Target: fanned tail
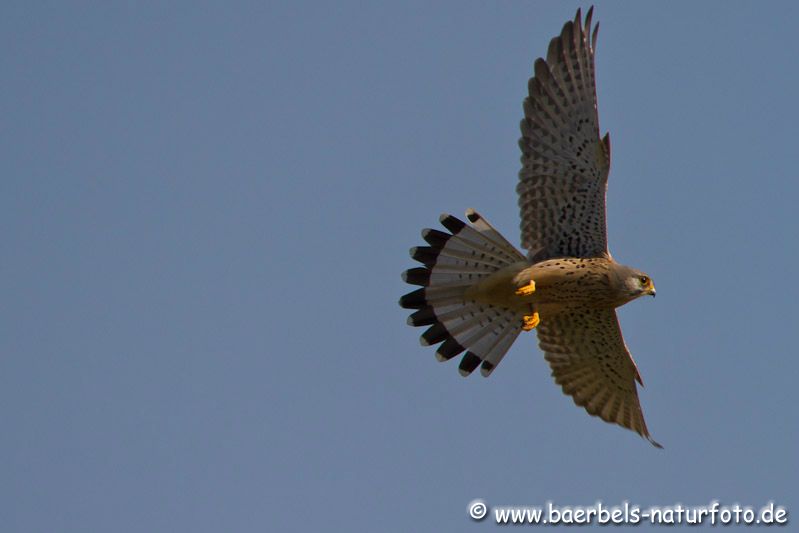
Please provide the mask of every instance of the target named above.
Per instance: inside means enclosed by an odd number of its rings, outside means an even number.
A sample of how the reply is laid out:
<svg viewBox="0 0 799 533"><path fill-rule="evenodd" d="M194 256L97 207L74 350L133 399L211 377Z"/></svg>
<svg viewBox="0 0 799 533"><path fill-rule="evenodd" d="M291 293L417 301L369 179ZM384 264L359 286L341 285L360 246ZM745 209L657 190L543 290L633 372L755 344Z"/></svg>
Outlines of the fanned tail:
<svg viewBox="0 0 799 533"><path fill-rule="evenodd" d="M449 214L443 214L440 218L441 223L451 234L433 229L423 229L422 236L429 246L414 247L410 251L411 257L425 266L406 270L402 276L407 283L423 287L401 297L399 303L403 308L417 310L407 318L410 326L429 326L420 339L424 346L441 343L435 354L440 361L446 361L465 351L459 366L460 373L466 377L481 365L481 375L488 376L506 353L521 330L521 318L518 312L466 299L465 294L469 287L508 265L525 260L524 256L482 217L470 208L466 213L468 224Z"/></svg>

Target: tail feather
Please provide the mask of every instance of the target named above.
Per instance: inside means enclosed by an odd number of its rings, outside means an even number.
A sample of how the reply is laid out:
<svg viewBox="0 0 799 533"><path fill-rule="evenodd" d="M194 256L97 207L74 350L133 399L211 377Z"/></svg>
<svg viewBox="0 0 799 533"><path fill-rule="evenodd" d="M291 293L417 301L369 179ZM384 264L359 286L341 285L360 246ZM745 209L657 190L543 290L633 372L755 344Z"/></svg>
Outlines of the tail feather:
<svg viewBox="0 0 799 533"><path fill-rule="evenodd" d="M491 272L508 263L506 260L482 253L479 254L473 250L469 251L457 249L454 245L458 244L458 239L453 239L451 245L447 250L447 255L441 254L439 249L432 247L415 247L410 250L411 257L429 268L435 265L439 269L447 269L453 272L467 272L473 270Z"/></svg>
<svg viewBox="0 0 799 533"><path fill-rule="evenodd" d="M408 317L408 324L414 326L429 326L419 339L424 346L441 343L436 352L436 358L442 361L451 359L464 352L459 368L461 374L468 375L480 366L482 375L488 376L501 360L521 330L521 316L515 311L466 299L465 295L469 287L504 267L525 259L512 245L481 216L471 209L467 211L468 224L447 213L440 217L441 224L452 233L431 229L422 230L422 236L429 246L413 247L410 252L412 258L425 266L410 269L403 273L403 281L423 287L401 297L400 302L401 307L416 310Z"/></svg>
<svg viewBox="0 0 799 533"><path fill-rule="evenodd" d="M437 321L435 313L432 307L426 306L411 314L408 318L407 323L411 326L421 326L432 325Z"/></svg>
<svg viewBox="0 0 799 533"><path fill-rule="evenodd" d="M453 338L449 338L439 346L435 354L437 359L442 362L451 359L465 350L466 349Z"/></svg>
<svg viewBox="0 0 799 533"><path fill-rule="evenodd" d="M469 375L480 365L481 361L480 357L474 353L469 350L464 356L461 361L459 365L459 373L465 377Z"/></svg>
<svg viewBox="0 0 799 533"><path fill-rule="evenodd" d="M478 307L465 308L464 311L459 310L451 311L446 317L436 315L440 323L446 328L447 332L461 344L470 348L474 349L479 340L490 333L496 327L492 321L495 315L499 316L499 313L491 312L494 310L488 306L482 305Z"/></svg>
<svg viewBox="0 0 799 533"><path fill-rule="evenodd" d="M425 293L429 299L441 300L442 301L449 299L453 301L447 305L453 305L457 302L461 302L465 288L469 286L469 283L461 285L441 285L429 286L425 288Z"/></svg>
<svg viewBox="0 0 799 533"><path fill-rule="evenodd" d="M504 249L509 249L516 252L515 247L509 242L485 219L472 208L466 210L466 215L468 219L472 224L474 228L478 230L482 235L491 240Z"/></svg>
<svg viewBox="0 0 799 533"><path fill-rule="evenodd" d="M422 267L417 267L406 270L402 275L402 279L407 283L425 287L430 286L438 288L467 287L471 285L475 282L490 275L493 271L484 272L480 271L474 271L470 272L462 271L448 271L446 267L439 270L436 268L432 270Z"/></svg>
<svg viewBox="0 0 799 533"><path fill-rule="evenodd" d="M495 315L499 316L497 308L484 304L468 302L455 306L449 310L440 312L434 309L437 321L443 323L452 336L458 336L466 333L471 330L486 332L491 325L491 318Z"/></svg>
<svg viewBox="0 0 799 533"><path fill-rule="evenodd" d="M500 362L511 346L520 332L517 324L507 323L505 328L501 334L497 338L496 344L489 349L485 358L481 366L481 374L485 377L489 376Z"/></svg>
<svg viewBox="0 0 799 533"><path fill-rule="evenodd" d="M426 286L430 285L430 279L431 271L425 268L419 267L409 269L402 273L402 278L406 283L414 285Z"/></svg>
<svg viewBox="0 0 799 533"><path fill-rule="evenodd" d="M431 248L442 249L446 246L447 256L460 257L467 260L476 260L488 263L495 266L504 265L508 263L509 255L506 250L496 250L486 247L476 247L475 241L460 235L451 235L432 229L424 229L421 236L427 241ZM492 239L488 239L488 235L484 236L480 235L478 245L483 242L490 242L491 245L498 246L496 242ZM508 250L516 251L512 246L508 244Z"/></svg>
<svg viewBox="0 0 799 533"><path fill-rule="evenodd" d="M420 341L423 346L428 346L440 343L451 337L446 328L442 323L436 322L425 331L420 337Z"/></svg>
<svg viewBox="0 0 799 533"><path fill-rule="evenodd" d="M489 333L478 340L469 348L475 352L481 354L484 365L481 369L481 374L487 377L499 363L520 332L520 320L518 316L515 312L508 310L500 310L496 316Z"/></svg>
<svg viewBox="0 0 799 533"><path fill-rule="evenodd" d="M493 255L509 264L518 260L521 255L517 250L500 235L500 241L494 240L494 234L499 235L494 229L493 234L489 231L481 231L463 222L451 215L443 214L440 218L440 222L457 236L458 240L465 242L474 249ZM487 225L484 219L472 211L472 214L477 216Z"/></svg>
<svg viewBox="0 0 799 533"><path fill-rule="evenodd" d="M400 306L406 309L420 309L427 306L425 294L426 289L421 288L401 296L399 302Z"/></svg>

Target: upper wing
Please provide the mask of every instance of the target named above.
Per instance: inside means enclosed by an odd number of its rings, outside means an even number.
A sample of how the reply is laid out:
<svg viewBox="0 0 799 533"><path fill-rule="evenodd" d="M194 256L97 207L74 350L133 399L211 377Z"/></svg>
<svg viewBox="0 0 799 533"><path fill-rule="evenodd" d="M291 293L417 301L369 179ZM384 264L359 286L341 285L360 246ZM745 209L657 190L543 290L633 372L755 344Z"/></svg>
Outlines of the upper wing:
<svg viewBox="0 0 799 533"><path fill-rule="evenodd" d="M623 340L615 310L597 310L575 309L543 317L537 328L539 343L552 370L552 375L565 393L572 396L576 404L585 408L588 413L637 432L658 447L662 447L650 437L639 402L635 381L642 382L636 366Z"/></svg>
<svg viewBox="0 0 799 533"><path fill-rule="evenodd" d="M610 137L599 138L594 66L594 54L598 26L591 32L592 8L588 13L583 28L579 9L574 21L566 22L560 35L550 42L546 60L539 58L534 65L535 76L528 81L529 95L524 102L525 117L521 123L522 137L519 142L522 152L520 178L517 188L521 213L522 246L528 250L528 257L535 262L549 258L566 256L583 257L608 256L606 231L605 198L610 161Z"/></svg>

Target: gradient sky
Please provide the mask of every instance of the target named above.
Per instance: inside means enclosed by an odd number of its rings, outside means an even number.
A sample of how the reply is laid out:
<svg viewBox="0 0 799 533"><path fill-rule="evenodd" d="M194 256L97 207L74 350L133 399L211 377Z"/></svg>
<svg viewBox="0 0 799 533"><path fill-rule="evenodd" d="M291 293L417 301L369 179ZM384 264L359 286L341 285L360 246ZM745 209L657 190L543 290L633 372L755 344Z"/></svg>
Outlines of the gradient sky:
<svg viewBox="0 0 799 533"><path fill-rule="evenodd" d="M651 273L659 294L620 309L623 331L646 383L640 397L651 432L666 448L658 451L636 435L588 416L554 385L533 334L522 334L491 378L459 376L456 362L438 364L396 302L409 288L399 279L422 227L437 227L438 214L476 208L514 243L519 241L515 188L519 166L518 125L531 65L582 3L554 2L5 2L0 12L0 166L0 220L3 237L0 356L0 519L6 532L479 531L497 527L467 518L466 503L480 497L491 505L591 504L702 505L714 501L760 506L772 500L799 514L796 402L799 246L797 242L798 4L790 2L597 2L594 19L601 21L597 58L600 123L614 141L609 196L609 238L615 258Z"/></svg>

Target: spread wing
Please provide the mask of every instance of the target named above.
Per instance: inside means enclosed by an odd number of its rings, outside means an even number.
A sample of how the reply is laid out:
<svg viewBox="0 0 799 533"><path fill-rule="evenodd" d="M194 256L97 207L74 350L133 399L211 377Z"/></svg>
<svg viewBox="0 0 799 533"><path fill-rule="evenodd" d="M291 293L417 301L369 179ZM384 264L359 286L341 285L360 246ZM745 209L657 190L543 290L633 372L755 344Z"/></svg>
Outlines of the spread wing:
<svg viewBox="0 0 799 533"><path fill-rule="evenodd" d="M520 178L517 188L521 217L522 246L528 250L528 257L534 262L555 257L608 257L606 230L605 199L610 161L610 143L608 134L600 140L595 86L594 55L598 24L591 33L592 8L588 13L583 28L579 9L574 20L565 24L560 35L550 42L546 60L539 58L534 65L535 76L528 82L529 95L524 102L524 118L521 123L522 136L519 142L522 152Z"/></svg>
<svg viewBox="0 0 799 533"><path fill-rule="evenodd" d="M553 377L567 395L572 396L576 404L585 408L588 413L636 432L656 446L661 447L649 434L639 402L635 381L642 382L636 366L624 342L615 310L604 310L576 309L545 316L537 327L539 343L552 370Z"/></svg>

